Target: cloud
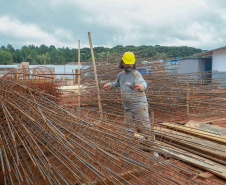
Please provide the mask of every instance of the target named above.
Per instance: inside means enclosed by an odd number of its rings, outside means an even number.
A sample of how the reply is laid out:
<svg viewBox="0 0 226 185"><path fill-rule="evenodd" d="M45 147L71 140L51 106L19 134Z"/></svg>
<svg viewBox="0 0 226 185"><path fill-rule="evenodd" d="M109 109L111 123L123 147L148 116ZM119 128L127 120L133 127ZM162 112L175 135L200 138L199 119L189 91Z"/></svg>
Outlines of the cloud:
<svg viewBox="0 0 226 185"><path fill-rule="evenodd" d="M75 0L36 0L32 1L28 0L14 1L0 1L0 38L6 38L0 43L5 44L11 43L14 47L14 42L21 46L28 44L37 44L54 45L57 47L71 47L75 48L77 45L77 40L81 40L81 47L89 47L88 32L91 32L94 47L95 46L105 46L112 47L116 45L184 45L206 49L211 49L223 46L226 41L226 34L224 30L226 29L226 16L225 12L226 6L226 1L220 0L216 1L208 0L173 0L169 2L168 0L132 0L128 1L122 0L97 0L91 1L85 0L81 1ZM4 23L4 28L1 27Z"/></svg>
<svg viewBox="0 0 226 185"><path fill-rule="evenodd" d="M37 25L33 24L24 24L18 21L19 20L14 20L10 18L7 16L2 16L4 17L0 17L0 34L3 35L10 35L11 39L16 39L23 41L26 46L26 44L31 45L31 44L38 45L44 44L49 45L54 45L57 47L59 47L65 44L66 46L67 41L72 39L71 38L73 37L70 31L61 29L57 29L51 34L40 29ZM66 42L65 43L60 41L60 40L64 40Z"/></svg>

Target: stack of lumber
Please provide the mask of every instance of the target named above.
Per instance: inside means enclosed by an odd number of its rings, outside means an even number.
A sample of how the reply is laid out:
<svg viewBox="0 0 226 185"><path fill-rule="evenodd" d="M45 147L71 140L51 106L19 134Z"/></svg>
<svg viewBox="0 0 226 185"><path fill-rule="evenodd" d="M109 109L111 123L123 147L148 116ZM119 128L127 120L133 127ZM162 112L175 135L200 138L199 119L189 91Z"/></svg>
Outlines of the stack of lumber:
<svg viewBox="0 0 226 185"><path fill-rule="evenodd" d="M214 174L225 179L226 179L226 129L208 124L191 121L184 125L180 125L172 123L162 123L158 125L155 129L156 143L158 143L161 151L166 153L168 155L184 161ZM162 147L163 143L165 144L165 147Z"/></svg>

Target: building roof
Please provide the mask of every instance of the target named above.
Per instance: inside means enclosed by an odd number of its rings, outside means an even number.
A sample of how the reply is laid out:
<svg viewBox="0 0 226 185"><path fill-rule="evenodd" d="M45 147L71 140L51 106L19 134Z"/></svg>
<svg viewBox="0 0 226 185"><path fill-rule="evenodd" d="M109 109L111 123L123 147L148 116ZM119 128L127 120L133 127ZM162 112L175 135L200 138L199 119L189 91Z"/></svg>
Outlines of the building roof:
<svg viewBox="0 0 226 185"><path fill-rule="evenodd" d="M196 56L211 56L215 50L216 51L226 49L226 46L225 46L215 49L207 51L193 55Z"/></svg>
<svg viewBox="0 0 226 185"><path fill-rule="evenodd" d="M198 57L191 56L193 57L186 57L172 60L170 61L176 61L180 60L181 62L181 60L194 59L210 59L213 57L202 57L196 56Z"/></svg>

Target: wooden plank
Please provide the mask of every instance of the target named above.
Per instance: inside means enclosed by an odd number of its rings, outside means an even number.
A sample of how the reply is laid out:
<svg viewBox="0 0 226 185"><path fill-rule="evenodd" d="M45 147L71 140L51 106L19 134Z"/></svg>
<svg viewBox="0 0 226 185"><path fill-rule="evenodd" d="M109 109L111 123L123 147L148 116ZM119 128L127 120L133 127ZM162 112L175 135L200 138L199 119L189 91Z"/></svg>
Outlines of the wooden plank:
<svg viewBox="0 0 226 185"><path fill-rule="evenodd" d="M176 158L188 163L192 165L207 171L212 173L221 178L226 179L226 166L212 161L194 154L189 153L184 150L176 148L164 143L157 141L155 142L158 144L159 144L160 149L164 152L173 156ZM160 147L163 146L165 147Z"/></svg>
<svg viewBox="0 0 226 185"><path fill-rule="evenodd" d="M180 145L181 145L195 149L199 151L201 151L205 154L209 154L211 155L225 160L225 164L226 162L226 146L222 144L216 143L212 141L206 140L199 137L194 136L186 134L187 133L181 133L177 131L166 129L167 128L156 127L155 130L155 134L161 137L167 138L171 141L174 141Z"/></svg>
<svg viewBox="0 0 226 185"><path fill-rule="evenodd" d="M221 127L213 125L202 123L204 122L199 122L191 120L190 122L189 120L189 122L185 124L185 126L201 130L207 131L207 132L222 136L225 136L226 138L226 128ZM225 119L226 121L226 118Z"/></svg>
<svg viewBox="0 0 226 185"><path fill-rule="evenodd" d="M211 140L218 142L220 142L226 144L226 137L224 136L222 136L214 134L207 132L197 129L185 126L177 125L179 124L167 123L160 123L159 125L165 126L176 130L180 130L180 131L195 135Z"/></svg>
<svg viewBox="0 0 226 185"><path fill-rule="evenodd" d="M173 142L170 142L170 145L176 147L180 149L182 149L188 152L201 156L205 158L216 162L223 165L226 165L226 161L218 158L216 157L211 156L201 151L196 150L189 148L185 146L183 146ZM161 139L160 141L162 141ZM166 141L165 143L167 143Z"/></svg>

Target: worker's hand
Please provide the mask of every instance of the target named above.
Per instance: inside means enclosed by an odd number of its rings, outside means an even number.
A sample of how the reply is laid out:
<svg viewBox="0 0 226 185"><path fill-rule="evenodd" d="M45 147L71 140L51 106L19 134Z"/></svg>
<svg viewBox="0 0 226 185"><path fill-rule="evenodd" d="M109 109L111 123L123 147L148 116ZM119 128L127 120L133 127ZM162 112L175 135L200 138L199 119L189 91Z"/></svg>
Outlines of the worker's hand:
<svg viewBox="0 0 226 185"><path fill-rule="evenodd" d="M141 92L145 91L144 90L144 88L142 84L136 84L135 86L136 90L140 91Z"/></svg>
<svg viewBox="0 0 226 185"><path fill-rule="evenodd" d="M105 90L109 90L110 88L110 83L109 85L108 83L103 86L103 87Z"/></svg>

